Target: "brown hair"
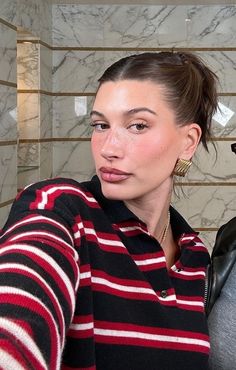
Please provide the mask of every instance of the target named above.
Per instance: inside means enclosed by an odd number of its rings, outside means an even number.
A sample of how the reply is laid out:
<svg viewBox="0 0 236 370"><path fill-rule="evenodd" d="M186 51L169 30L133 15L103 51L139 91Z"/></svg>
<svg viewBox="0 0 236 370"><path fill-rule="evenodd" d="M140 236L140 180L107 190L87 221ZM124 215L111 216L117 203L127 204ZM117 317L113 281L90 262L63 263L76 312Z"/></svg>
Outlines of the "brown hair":
<svg viewBox="0 0 236 370"><path fill-rule="evenodd" d="M191 53L181 52L166 52L154 53L148 52L129 56L121 59L110 66L99 79L99 88L104 82L128 79L135 80L148 80L164 86L166 100L170 105L176 114L177 123L183 125L192 122L196 122L201 127L202 133L201 142L207 151L207 142L211 136L211 127L212 117L217 109L217 93L216 88L218 79L214 72L210 70L198 56Z"/></svg>

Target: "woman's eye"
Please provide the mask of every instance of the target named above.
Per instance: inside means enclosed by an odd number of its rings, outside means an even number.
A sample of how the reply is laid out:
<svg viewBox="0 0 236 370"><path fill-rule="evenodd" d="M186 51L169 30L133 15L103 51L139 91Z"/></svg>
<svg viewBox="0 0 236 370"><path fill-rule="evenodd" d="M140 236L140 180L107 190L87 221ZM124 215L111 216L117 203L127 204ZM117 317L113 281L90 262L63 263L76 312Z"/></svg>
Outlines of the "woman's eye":
<svg viewBox="0 0 236 370"><path fill-rule="evenodd" d="M93 122L89 125L94 128L95 131L103 131L107 129L108 127L109 129L109 125L105 123L96 123L94 122L93 124Z"/></svg>
<svg viewBox="0 0 236 370"><path fill-rule="evenodd" d="M140 122L141 123L135 123L130 125L129 128L134 131L137 132L138 132L142 131L148 127L148 125L144 123Z"/></svg>

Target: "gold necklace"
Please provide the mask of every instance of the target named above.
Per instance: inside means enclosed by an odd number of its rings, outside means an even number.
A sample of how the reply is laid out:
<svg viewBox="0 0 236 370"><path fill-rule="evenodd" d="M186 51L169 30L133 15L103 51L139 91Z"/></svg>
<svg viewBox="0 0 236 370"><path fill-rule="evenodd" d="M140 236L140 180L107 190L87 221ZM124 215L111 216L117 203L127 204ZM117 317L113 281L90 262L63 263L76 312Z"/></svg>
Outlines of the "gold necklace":
<svg viewBox="0 0 236 370"><path fill-rule="evenodd" d="M166 238L170 223L170 211L168 211L167 222L163 230L159 243L161 245L165 242Z"/></svg>

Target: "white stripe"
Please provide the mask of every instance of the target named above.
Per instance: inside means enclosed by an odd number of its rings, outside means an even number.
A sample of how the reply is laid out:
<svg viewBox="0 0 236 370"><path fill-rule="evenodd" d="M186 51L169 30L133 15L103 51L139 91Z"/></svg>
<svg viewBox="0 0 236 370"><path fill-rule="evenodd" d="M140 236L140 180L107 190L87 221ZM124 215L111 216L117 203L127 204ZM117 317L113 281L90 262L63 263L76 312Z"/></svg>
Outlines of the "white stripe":
<svg viewBox="0 0 236 370"><path fill-rule="evenodd" d="M9 332L14 336L17 337L18 341L23 343L33 354L41 364L43 367L47 368L47 366L41 352L36 344L25 330L20 326L19 326L14 322L5 318L0 318L0 328L3 328ZM49 314L55 328L57 335L53 340L56 340L58 353L57 356L57 367L59 370L60 360L60 349L59 336L56 324L53 317L47 307L43 305L41 301L32 295L26 292L19 289L14 288L8 286L0 287L0 294L15 294L30 298L31 300L36 302Z"/></svg>
<svg viewBox="0 0 236 370"><path fill-rule="evenodd" d="M185 305L193 306L197 306L202 307L204 306L204 303L199 301L189 301L185 300L177 299L177 303Z"/></svg>
<svg viewBox="0 0 236 370"><path fill-rule="evenodd" d="M204 340L192 338L179 337L153 334L143 333L136 331L113 330L112 330L95 328L94 331L96 335L107 336L115 337L136 338L149 340L163 342L168 342L185 344L203 346L209 348L210 346L208 342Z"/></svg>
<svg viewBox="0 0 236 370"><path fill-rule="evenodd" d="M89 271L87 272L81 273L80 276L80 280L84 279L91 278L91 272Z"/></svg>
<svg viewBox="0 0 236 370"><path fill-rule="evenodd" d="M144 261L136 260L134 258L135 263L139 266L147 265L158 264L166 261L165 258L166 257L160 257L158 258L154 258L143 260Z"/></svg>
<svg viewBox="0 0 236 370"><path fill-rule="evenodd" d="M49 223L57 225L59 228L63 229L70 239L72 244L73 244L73 239L71 235L67 229L60 223L50 218L39 215L40 216L34 216L22 221L16 223L12 226L6 230L6 231L0 238L7 234L19 226L30 223L31 222L44 220L47 221L49 220Z"/></svg>
<svg viewBox="0 0 236 370"><path fill-rule="evenodd" d="M92 322L88 323L80 324L72 324L70 325L70 329L76 330L79 331L93 329L94 327L94 323Z"/></svg>
<svg viewBox="0 0 236 370"><path fill-rule="evenodd" d="M29 251L33 253L37 256L39 256L52 268L56 271L58 276L64 284L70 297L71 302L72 306L72 312L74 312L75 304L75 295L73 287L68 277L64 272L62 268L57 264L53 258L52 258L47 254L38 248L34 247L30 245L26 245L16 244L15 247L18 251L22 250ZM12 245L6 247L0 248L0 255L6 252L7 251L12 251Z"/></svg>
<svg viewBox="0 0 236 370"><path fill-rule="evenodd" d="M120 231L125 232L133 231L138 230L139 230L146 234L150 235L151 234L144 229L138 226L130 226L128 227L119 227Z"/></svg>
<svg viewBox="0 0 236 370"><path fill-rule="evenodd" d="M192 272L181 270L182 271L178 271L178 274L186 276L201 276L205 277L205 273L204 271L200 271Z"/></svg>
<svg viewBox="0 0 236 370"><path fill-rule="evenodd" d="M63 186L57 185L59 186L52 187L46 191L42 191L42 201L38 203L38 209L44 209L48 201L48 195L51 195L58 190L65 190L65 191L69 190L73 190L75 193L82 194L86 200L87 199L90 202L94 203L98 202L92 197L89 197L82 191L78 188L76 188L72 186Z"/></svg>
<svg viewBox="0 0 236 370"><path fill-rule="evenodd" d="M116 283L112 283L112 282L104 278L92 277L92 282L98 284L104 285L110 288L112 288L121 291L135 293L139 293L151 295L156 297L156 296L155 292L151 289L147 288L130 286L121 285Z"/></svg>
<svg viewBox="0 0 236 370"><path fill-rule="evenodd" d="M17 360L12 357L9 353L4 351L4 350L0 348L0 368L6 370L11 370L15 369L20 370L25 370ZM43 367L46 369L46 366Z"/></svg>
<svg viewBox="0 0 236 370"><path fill-rule="evenodd" d="M94 229L90 228L84 228L84 231L86 235L94 235L99 243L104 245L115 246L125 248L124 244L122 242L114 240L106 239L98 237L96 231ZM79 238L81 234L80 235L80 231L77 231L74 235L75 238Z"/></svg>
<svg viewBox="0 0 236 370"><path fill-rule="evenodd" d="M63 324L63 331L62 336L63 342L62 346L64 345L65 333L65 325L63 313L57 297L54 292L44 279L36 272L28 267L20 264L12 263L4 263L0 265L0 270L2 270L6 268L10 268L12 270L22 270L28 272L29 274L34 276L43 283L44 287L45 285L52 295L57 305L57 307L60 313L60 317Z"/></svg>

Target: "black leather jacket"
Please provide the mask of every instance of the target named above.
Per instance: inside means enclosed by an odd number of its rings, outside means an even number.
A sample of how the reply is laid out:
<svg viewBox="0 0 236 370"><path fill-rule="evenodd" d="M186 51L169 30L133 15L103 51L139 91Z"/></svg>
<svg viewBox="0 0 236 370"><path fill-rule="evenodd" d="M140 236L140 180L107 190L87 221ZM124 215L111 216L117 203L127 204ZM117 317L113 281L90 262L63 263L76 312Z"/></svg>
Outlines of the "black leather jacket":
<svg viewBox="0 0 236 370"><path fill-rule="evenodd" d="M229 275L231 270L233 266L236 261L236 216L220 228L216 236L216 240L213 249L211 257L211 264L208 268L206 284L206 298L205 307L206 315L208 316L216 300L220 294L222 288Z"/></svg>

